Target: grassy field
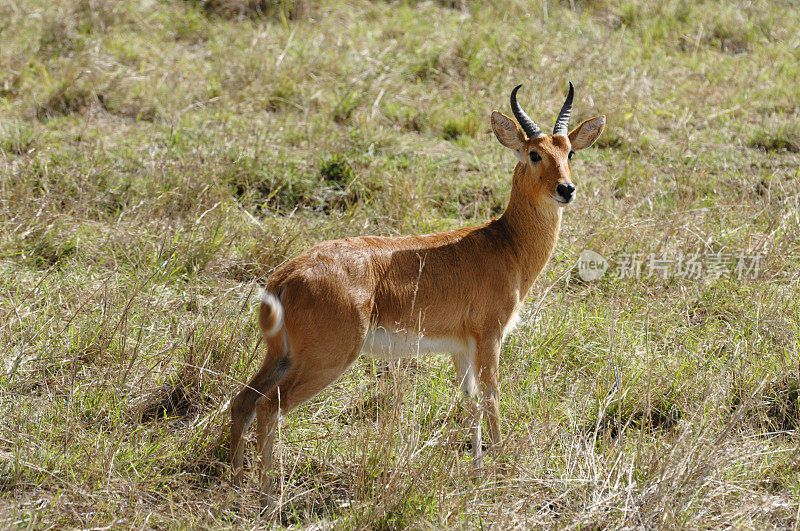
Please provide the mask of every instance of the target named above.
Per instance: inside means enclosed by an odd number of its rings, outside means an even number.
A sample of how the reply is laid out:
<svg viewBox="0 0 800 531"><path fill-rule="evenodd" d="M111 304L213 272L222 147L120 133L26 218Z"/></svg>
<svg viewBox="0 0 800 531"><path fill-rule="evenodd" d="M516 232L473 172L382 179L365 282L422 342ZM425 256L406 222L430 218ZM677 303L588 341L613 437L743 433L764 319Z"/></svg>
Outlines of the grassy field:
<svg viewBox="0 0 800 531"><path fill-rule="evenodd" d="M800 6L797 2L573 1L434 2L198 0L8 0L0 5L0 528L332 527L355 528L798 528L800 524L800 306ZM504 446L474 478L458 409L455 377L448 356L405 364L378 378L371 362L359 361L338 383L286 418L278 434L276 483L282 504L270 514L259 515L255 472L240 491L230 489L226 437L228 400L254 372L261 357L252 302L253 286L281 262L322 239L361 234L410 235L481 223L503 212L516 160L490 133L490 110L508 111L508 94L518 82L522 106L544 129L551 127L571 79L577 87L572 123L603 112L608 127L594 148L578 153L571 166L579 197L566 210L558 250L534 287L521 324L503 345L500 370ZM673 263L696 254L707 268L698 275L648 275L651 257ZM599 281L581 281L575 264L587 248L604 256L613 266ZM712 256L760 258L758 272L712 271ZM642 275L622 276L620 264L634 255L643 260Z"/></svg>

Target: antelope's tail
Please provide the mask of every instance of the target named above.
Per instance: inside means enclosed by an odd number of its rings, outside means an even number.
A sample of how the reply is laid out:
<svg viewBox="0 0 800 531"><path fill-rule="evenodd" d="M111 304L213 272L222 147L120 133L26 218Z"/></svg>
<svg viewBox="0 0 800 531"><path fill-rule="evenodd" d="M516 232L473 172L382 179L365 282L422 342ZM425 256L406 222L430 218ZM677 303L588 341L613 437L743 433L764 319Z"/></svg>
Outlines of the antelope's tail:
<svg viewBox="0 0 800 531"><path fill-rule="evenodd" d="M279 384L288 373L292 365L288 337L284 324L284 308L278 297L271 293L259 288L259 296L258 323L265 341L268 346L268 353L264 360L262 370L267 370L265 377L258 387L260 392L264 394Z"/></svg>
<svg viewBox="0 0 800 531"><path fill-rule="evenodd" d="M265 339L273 337L283 330L284 326L284 319L283 321L284 311L283 306L278 298L273 294L259 287L259 298L260 302L258 314L258 319L260 328Z"/></svg>

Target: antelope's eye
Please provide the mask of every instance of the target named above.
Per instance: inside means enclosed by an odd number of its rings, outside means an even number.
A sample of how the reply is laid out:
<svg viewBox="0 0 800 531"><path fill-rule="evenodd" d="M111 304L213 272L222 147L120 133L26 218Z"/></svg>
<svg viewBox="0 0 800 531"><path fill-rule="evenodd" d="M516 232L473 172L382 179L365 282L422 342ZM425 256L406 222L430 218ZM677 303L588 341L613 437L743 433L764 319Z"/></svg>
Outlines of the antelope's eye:
<svg viewBox="0 0 800 531"><path fill-rule="evenodd" d="M529 154L529 156L532 162L537 162L541 160L541 156L535 151L531 151Z"/></svg>
<svg viewBox="0 0 800 531"><path fill-rule="evenodd" d="M568 154L568 159L571 160L574 154L574 151L572 150L570 150Z"/></svg>

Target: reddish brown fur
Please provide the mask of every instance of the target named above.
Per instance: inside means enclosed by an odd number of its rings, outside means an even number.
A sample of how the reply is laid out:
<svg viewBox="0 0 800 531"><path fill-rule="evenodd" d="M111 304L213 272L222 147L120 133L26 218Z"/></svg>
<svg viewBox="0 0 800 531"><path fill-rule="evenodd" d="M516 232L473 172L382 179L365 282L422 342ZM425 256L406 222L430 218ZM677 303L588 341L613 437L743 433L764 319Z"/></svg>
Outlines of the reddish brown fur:
<svg viewBox="0 0 800 531"><path fill-rule="evenodd" d="M475 341L474 360L469 360L477 369L492 443L500 441L498 373L497 369L503 330L553 253L561 220L561 206L554 198L556 185L571 181L567 156L573 140L582 145L581 128L590 123L594 127L588 147L603 129L601 116L582 123L568 137L543 135L530 141L509 117L494 112L492 124L501 143L526 156L534 148L543 159L535 164L518 162L514 172L511 196L503 216L484 225L433 234L393 238L367 236L322 242L277 269L268 281L267 291L279 297L284 309L284 326L278 334L265 338L269 350L260 370L232 402L231 450L235 481L241 477L242 458L242 436L256 409L258 420L258 444L262 458L262 494L268 496L273 434L280 411L287 412L315 395L336 380L359 355L370 327L379 326L425 332L425 336L443 336ZM261 305L261 323L273 323L269 309ZM473 444L480 446L479 426L473 436ZM498 124L508 129L498 131Z"/></svg>

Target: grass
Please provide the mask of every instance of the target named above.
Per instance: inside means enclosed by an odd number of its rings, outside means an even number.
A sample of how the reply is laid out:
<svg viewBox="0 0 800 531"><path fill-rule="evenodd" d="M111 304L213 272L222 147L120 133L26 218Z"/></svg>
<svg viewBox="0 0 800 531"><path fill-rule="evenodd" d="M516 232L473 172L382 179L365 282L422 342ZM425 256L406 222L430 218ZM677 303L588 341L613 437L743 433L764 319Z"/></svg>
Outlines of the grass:
<svg viewBox="0 0 800 531"><path fill-rule="evenodd" d="M331 0L321 2L22 0L0 5L0 346L0 405L0 527L261 527L414 528L543 527L792 528L800 525L798 451L800 186L797 10L772 2L593 1L497 3ZM505 342L500 363L504 451L489 457L482 476L472 476L466 434L460 426L455 377L446 357L385 370L361 360L337 384L285 419L278 436L276 480L283 504L274 514L258 515L254 472L241 491L231 491L226 463L227 402L256 369L261 352L251 303L253 282L316 241L349 235L421 233L479 223L499 214L507 200L514 160L490 135L488 115L495 108L508 112L508 91L520 81L522 105L543 128L553 122L569 79L577 84L573 123L603 112L609 123L597 146L576 156L572 165L579 199L567 209L557 252L533 291L521 325ZM758 275L621 278L613 272L587 283L577 276L576 259L583 249L595 250L617 267L624 255L763 254Z"/></svg>

